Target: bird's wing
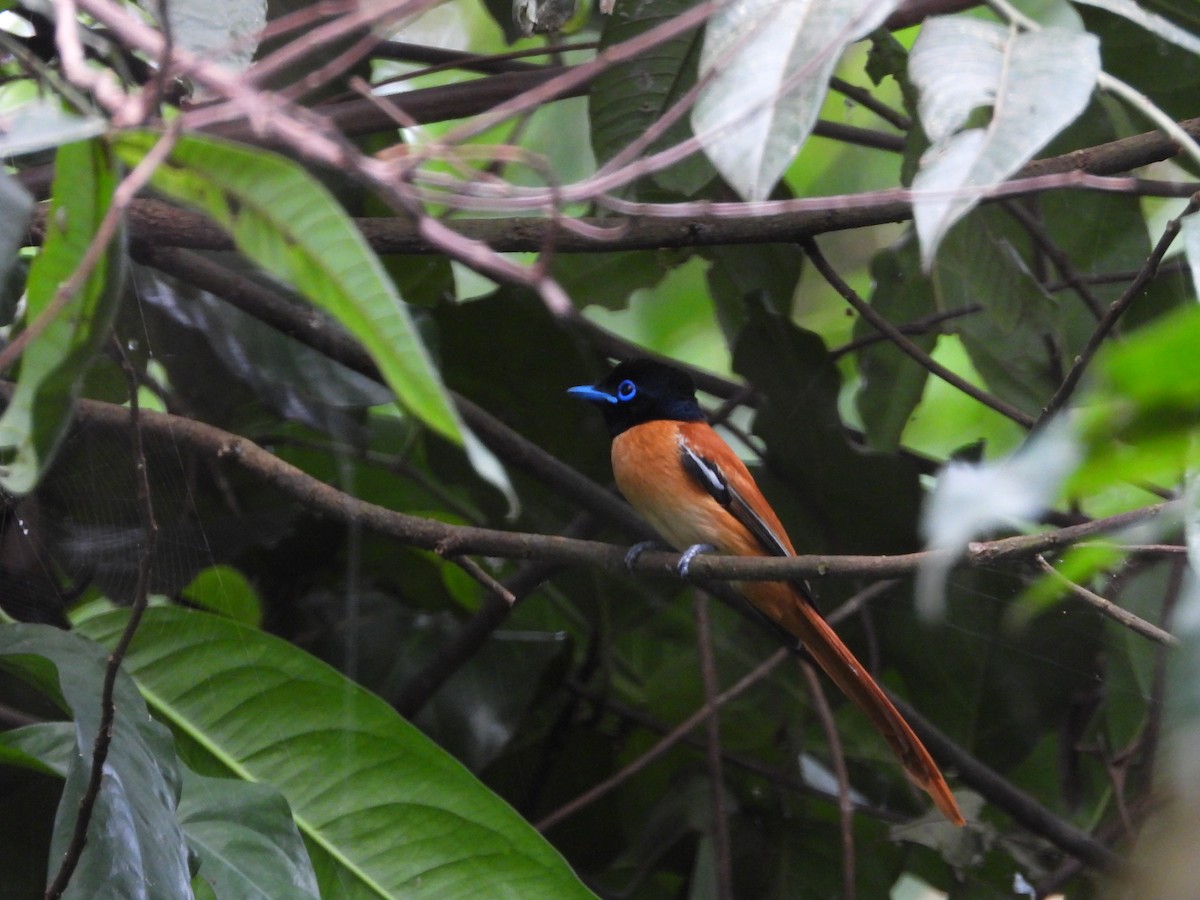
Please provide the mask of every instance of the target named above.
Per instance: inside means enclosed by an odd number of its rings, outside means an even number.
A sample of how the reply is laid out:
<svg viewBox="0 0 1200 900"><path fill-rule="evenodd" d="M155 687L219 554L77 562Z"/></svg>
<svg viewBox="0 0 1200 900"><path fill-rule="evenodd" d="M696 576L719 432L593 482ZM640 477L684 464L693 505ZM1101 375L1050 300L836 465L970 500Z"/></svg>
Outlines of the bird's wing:
<svg viewBox="0 0 1200 900"><path fill-rule="evenodd" d="M752 534L765 555L790 556L794 554L783 530L740 461L736 467L730 465L727 459L724 467L697 445L685 434L679 442L683 467L698 484ZM723 457L730 453L722 442ZM758 510L766 508L765 514Z"/></svg>

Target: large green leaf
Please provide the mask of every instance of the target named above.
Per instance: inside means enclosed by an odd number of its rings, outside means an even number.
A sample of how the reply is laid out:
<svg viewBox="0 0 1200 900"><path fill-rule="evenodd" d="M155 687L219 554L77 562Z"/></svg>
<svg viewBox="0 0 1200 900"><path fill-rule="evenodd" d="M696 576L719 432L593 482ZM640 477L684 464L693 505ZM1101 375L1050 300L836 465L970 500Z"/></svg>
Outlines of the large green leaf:
<svg viewBox="0 0 1200 900"><path fill-rule="evenodd" d="M412 320L379 261L331 194L296 164L276 154L204 137L185 136L178 141L167 161L155 172L152 183L160 190L207 213L228 230L240 250L269 273L293 287L315 305L330 313L367 348L396 397L415 415L440 434L461 444L462 438L456 416ZM121 134L115 146L124 160L136 164L153 145L157 137L147 131Z"/></svg>
<svg viewBox="0 0 1200 900"><path fill-rule="evenodd" d="M0 452L5 458L0 470L0 486L13 493L27 493L34 488L56 452L71 422L73 402L98 348L106 340L120 294L123 254L108 248L80 288L40 334L32 339L23 354L17 388L0 422ZM103 143L92 141L65 145L57 152L52 202L43 250L32 265L28 279L26 322L32 322L53 303L61 285L76 271L109 205L118 179L114 162Z"/></svg>
<svg viewBox="0 0 1200 900"><path fill-rule="evenodd" d="M565 898L590 896L560 857L527 823L385 704L322 663L275 637L202 613L166 608L149 610L125 664L158 716L169 723L182 741L181 753L201 770L275 785L288 800L315 865L323 897L412 897ZM105 644L115 640L127 616L119 611L83 622L79 629Z"/></svg>
<svg viewBox="0 0 1200 900"><path fill-rule="evenodd" d="M111 897L190 898L187 845L175 814L181 785L170 733L150 718L136 686L122 674L115 683L115 717L103 781L89 825L86 844L65 896L73 898ZM0 627L0 664L52 697L58 695L74 716L72 750L56 819L49 863L53 875L70 839L91 768L93 743L100 723L100 690L106 663L105 650L80 636L42 625L15 624ZM24 748L30 755L37 751L32 744Z"/></svg>

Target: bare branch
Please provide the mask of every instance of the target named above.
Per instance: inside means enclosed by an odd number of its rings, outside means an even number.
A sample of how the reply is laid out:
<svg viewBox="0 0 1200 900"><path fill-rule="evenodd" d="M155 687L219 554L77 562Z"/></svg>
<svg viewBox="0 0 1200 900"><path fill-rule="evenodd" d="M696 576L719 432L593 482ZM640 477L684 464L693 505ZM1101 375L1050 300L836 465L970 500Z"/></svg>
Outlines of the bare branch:
<svg viewBox="0 0 1200 900"><path fill-rule="evenodd" d="M132 451L137 481L137 496L143 531L143 544L134 599L127 622L107 661L100 699L101 715L94 743L88 782L80 800L71 838L56 874L45 892L46 900L57 900L63 895L78 864L87 841L87 833L103 781L103 772L112 740L115 716L114 695L116 681L121 665L147 606L150 580L158 533L149 484L138 400L138 379L118 342L113 340L128 382L129 404L127 424L131 434Z"/></svg>
<svg viewBox="0 0 1200 900"><path fill-rule="evenodd" d="M534 827L543 832L548 831L560 822L595 802L626 782L676 745L688 734L723 706L740 695L764 678L790 656L788 648L781 648L774 653L725 691L687 718L650 749L610 777L536 823Z"/></svg>
<svg viewBox="0 0 1200 900"><path fill-rule="evenodd" d="M804 243L805 250L816 267L830 284L855 310L898 348L927 370L974 399L1025 427L1032 427L1035 421L1032 417L1003 400L984 391L936 361L858 295L836 272L821 252L814 241L810 240Z"/></svg>
<svg viewBox="0 0 1200 900"><path fill-rule="evenodd" d="M1101 596L1067 578L1045 559L1042 554L1036 554L1035 559L1042 571L1052 576L1057 581L1067 587L1071 594L1083 600L1103 614L1111 618L1132 631L1164 645L1175 647L1179 645L1179 641L1176 637Z"/></svg>
<svg viewBox="0 0 1200 900"><path fill-rule="evenodd" d="M1159 264L1180 230L1182 219L1200 210L1200 192L1196 192L1182 212L1169 222L1159 240L1138 275L1112 304L1106 312L1054 395L1047 404L1037 422L1039 426L1064 407L1071 397L1088 366L1121 317L1156 275Z"/></svg>
<svg viewBox="0 0 1200 900"><path fill-rule="evenodd" d="M723 755L718 712L714 709L705 721L705 752L712 806L712 834L718 900L733 900L734 896L731 847L722 762ZM712 643L711 624L708 605L709 600L702 590L693 591L693 606L700 671L706 707L713 707L719 691L719 685Z"/></svg>
<svg viewBox="0 0 1200 900"><path fill-rule="evenodd" d="M855 873L856 869L853 827L853 804L850 791L849 775L840 737L833 714L814 665L807 659L801 658L799 663L812 703L822 727L829 749L838 786L838 809L842 843L843 868L843 897L853 900L857 896Z"/></svg>

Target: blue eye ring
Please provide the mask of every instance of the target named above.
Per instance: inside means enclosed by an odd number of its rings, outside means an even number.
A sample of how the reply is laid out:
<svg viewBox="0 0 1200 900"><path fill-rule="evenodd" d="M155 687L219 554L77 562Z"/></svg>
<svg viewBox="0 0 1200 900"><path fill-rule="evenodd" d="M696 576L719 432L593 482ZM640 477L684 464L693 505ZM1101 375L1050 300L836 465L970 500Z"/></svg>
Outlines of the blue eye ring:
<svg viewBox="0 0 1200 900"><path fill-rule="evenodd" d="M617 389L617 399L620 401L628 401L633 399L637 393L637 386L630 380L626 379L621 382Z"/></svg>

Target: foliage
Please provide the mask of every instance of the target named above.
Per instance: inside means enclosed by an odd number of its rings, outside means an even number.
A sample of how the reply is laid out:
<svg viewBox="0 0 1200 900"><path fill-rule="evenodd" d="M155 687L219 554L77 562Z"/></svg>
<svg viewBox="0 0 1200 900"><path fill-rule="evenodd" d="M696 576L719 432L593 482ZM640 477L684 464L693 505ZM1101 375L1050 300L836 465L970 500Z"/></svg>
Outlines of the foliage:
<svg viewBox="0 0 1200 900"><path fill-rule="evenodd" d="M272 37L257 46L258 6L172 2L170 37L120 0L79 0L75 35L28 6L3 13L0 269L4 414L0 420L0 779L8 813L0 830L6 896L39 896L61 871L67 897L875 897L932 887L953 896L1011 896L1015 874L1044 894L1157 896L1195 881L1155 837L1195 818L1198 610L1200 312L1196 308L1200 20L1187 0L1002 0L961 11L962 3L619 0L611 17L582 9L561 33L506 44L507 6L404 2L337 13L324 4L263 4ZM712 597L670 575L665 553L622 561L646 530L608 490L607 437L597 416L563 390L599 378L611 360L650 353L683 362L805 555L779 564L813 584L821 609L912 715L969 816L960 830L927 811L880 739L842 698L816 696L773 632L713 581ZM1144 853L1156 882L1113 884L1104 869ZM729 578L728 561L698 557L694 571Z"/></svg>

